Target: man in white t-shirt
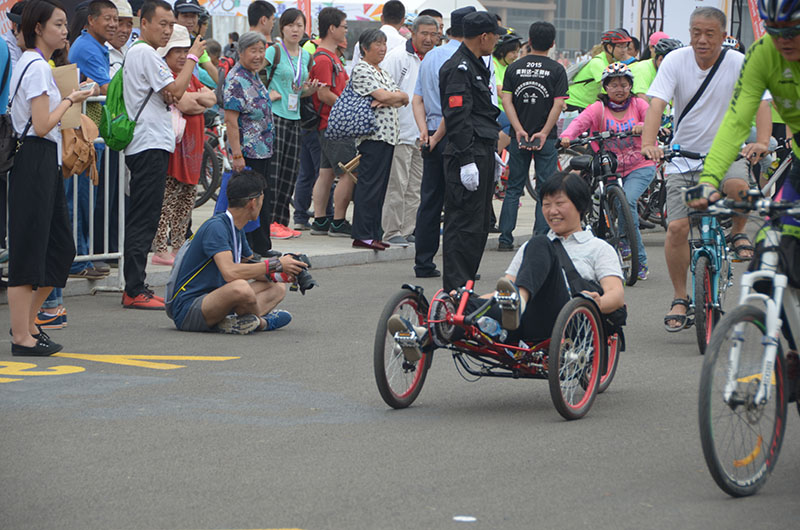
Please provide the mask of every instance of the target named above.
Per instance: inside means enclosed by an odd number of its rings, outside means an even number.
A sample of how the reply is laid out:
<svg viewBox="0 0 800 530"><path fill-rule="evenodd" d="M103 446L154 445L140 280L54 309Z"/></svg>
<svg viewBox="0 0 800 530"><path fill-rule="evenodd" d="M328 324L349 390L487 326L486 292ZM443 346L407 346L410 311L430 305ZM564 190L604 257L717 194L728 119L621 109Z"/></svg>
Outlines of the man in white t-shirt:
<svg viewBox="0 0 800 530"><path fill-rule="evenodd" d="M419 143L420 133L415 121L411 104L398 109L399 127L399 138L394 150L390 176L383 208L382 223L384 231L384 240L391 244L406 247L412 242L419 203L423 164ZM438 38L439 26L431 16L421 15L415 19L412 28L412 36L403 47L397 47L386 55L381 66L394 80L403 92L412 95L416 83L422 59L428 51L432 50Z"/></svg>
<svg viewBox="0 0 800 530"><path fill-rule="evenodd" d="M722 44L726 35L726 15L721 11L710 6L694 10L690 19L691 46L672 51L665 57L647 94L651 99L642 134L642 153L648 158L659 160L664 156L656 141L661 118L668 101L674 101L676 121L673 144L679 144L682 150L704 154L708 152L727 109L745 58L741 53L726 53L713 77L696 103L681 119L684 110L694 97L722 53ZM674 291L674 300L664 322L667 331L676 332L690 326L693 321L687 314L691 304L687 295L686 278L690 262L688 208L683 200L680 188L696 185L702 167L702 161L676 157L666 168L667 199L666 204L668 228L665 243L665 256ZM743 159L732 166L722 183L722 189L727 196L738 197L749 189L747 161ZM759 141L746 147L742 153L749 157L754 154L758 157L766 151L771 128L768 102L762 104L758 119ZM741 259L751 259L753 246L744 233L746 217L734 217L731 239L734 252Z"/></svg>
<svg viewBox="0 0 800 530"><path fill-rule="evenodd" d="M387 54L395 48L405 45L407 39L399 33L399 29L403 26L405 18L405 6L398 0L390 0L384 4L381 17L381 21L382 25L379 29L388 37L386 42ZM354 47L352 60L350 64L354 67L361 58L360 46L356 43Z"/></svg>
<svg viewBox="0 0 800 530"><path fill-rule="evenodd" d="M148 0L141 8L141 40L133 44L128 51L123 68L123 92L128 115L137 122L132 140L125 150L126 164L130 171L130 199L125 222L124 276L126 284L122 302L124 307L138 309L164 309L164 300L153 293L145 284L145 269L148 254L159 223L169 158L176 145L169 106L177 102L188 88L194 67L205 48L205 41L198 37L190 49L185 66L175 78L155 49L167 45L173 31L174 17L170 4L162 0Z"/></svg>

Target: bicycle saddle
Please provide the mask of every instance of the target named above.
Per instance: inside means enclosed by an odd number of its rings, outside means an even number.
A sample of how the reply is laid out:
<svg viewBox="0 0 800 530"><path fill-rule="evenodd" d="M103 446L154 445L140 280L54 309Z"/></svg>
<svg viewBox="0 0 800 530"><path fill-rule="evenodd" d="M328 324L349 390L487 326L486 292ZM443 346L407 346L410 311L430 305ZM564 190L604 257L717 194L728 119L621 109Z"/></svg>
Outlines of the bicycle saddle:
<svg viewBox="0 0 800 530"><path fill-rule="evenodd" d="M569 163L570 168L574 170L581 171L590 171L592 166L593 156L589 155L580 155L572 158Z"/></svg>

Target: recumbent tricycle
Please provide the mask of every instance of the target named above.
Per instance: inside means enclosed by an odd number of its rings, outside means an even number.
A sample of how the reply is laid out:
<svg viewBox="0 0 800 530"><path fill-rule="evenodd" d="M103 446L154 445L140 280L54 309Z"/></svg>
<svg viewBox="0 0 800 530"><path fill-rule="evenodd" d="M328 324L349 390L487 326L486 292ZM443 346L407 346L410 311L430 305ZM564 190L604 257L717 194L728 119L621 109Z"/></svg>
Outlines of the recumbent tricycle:
<svg viewBox="0 0 800 530"><path fill-rule="evenodd" d="M383 400L396 410L410 406L420 393L437 347L450 350L457 369L476 378L487 377L501 377L517 379L548 379L552 399L557 410L567 420L579 419L588 412L596 396L608 388L618 367L620 352L626 348L622 327L611 323L600 311L593 299L581 293L575 294L559 313L550 338L531 344L521 341L515 344L504 343L504 333L494 338L482 330L477 322L492 304L514 303L499 295L482 301L478 308L466 314L469 299L478 296L473 290L474 282L468 281L465 287L458 289L453 295L440 289L429 303L421 287L406 284L387 303L378 323L374 347L374 368L377 385ZM388 321L395 314L412 323L414 330L389 331ZM417 359L404 353L404 346L420 345L421 356Z"/></svg>

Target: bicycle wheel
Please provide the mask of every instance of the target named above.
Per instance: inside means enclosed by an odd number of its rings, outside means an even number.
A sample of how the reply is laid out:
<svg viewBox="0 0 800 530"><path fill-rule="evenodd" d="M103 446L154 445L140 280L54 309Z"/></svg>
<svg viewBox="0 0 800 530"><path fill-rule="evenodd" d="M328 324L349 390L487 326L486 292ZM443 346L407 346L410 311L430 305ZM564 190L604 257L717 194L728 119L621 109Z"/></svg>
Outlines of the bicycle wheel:
<svg viewBox="0 0 800 530"><path fill-rule="evenodd" d="M205 204L212 196L216 200L216 194L220 185L222 172L221 167L221 162L216 152L209 142L205 141L203 148L203 153L200 176L197 188L197 197L195 203L195 208Z"/></svg>
<svg viewBox="0 0 800 530"><path fill-rule="evenodd" d="M419 394L423 386L429 365L429 354L423 353L422 358L414 362L407 360L387 328L387 322L392 315L397 314L417 325L424 325L424 317L420 311L417 293L404 290L394 295L387 303L379 319L374 344L374 371L377 385L381 396L388 405L396 409L405 408L412 404Z"/></svg>
<svg viewBox="0 0 800 530"><path fill-rule="evenodd" d="M570 170L569 166L569 162L573 157L586 153L582 148L575 148L559 149L558 161L556 171L561 172ZM531 167L533 171L529 171L528 179L525 182L525 187L530 197L536 199L536 185L535 166L532 162Z"/></svg>
<svg viewBox="0 0 800 530"><path fill-rule="evenodd" d="M569 301L561 310L554 326L548 356L548 374L550 394L557 411L567 420L582 418L591 407L596 396L600 375L601 342L602 338L601 321L593 303L580 296Z"/></svg>
<svg viewBox="0 0 800 530"><path fill-rule="evenodd" d="M699 424L703 453L710 472L718 486L732 497L753 495L764 485L777 460L785 431L787 400L785 385L785 360L779 344L773 371L770 396L767 402L755 405L753 399L760 380L764 347L762 343L766 331L764 310L746 304L736 308L721 319L711 336L702 370L699 397ZM731 370L735 371L736 390L726 404L723 397L728 375ZM730 361L731 348L740 344L738 367Z"/></svg>
<svg viewBox="0 0 800 530"><path fill-rule="evenodd" d="M610 385L615 375L619 363L621 343L621 339L620 334L616 333L607 338L607 347L606 345L607 356L606 369L599 381L597 393L599 394L604 392Z"/></svg>
<svg viewBox="0 0 800 530"><path fill-rule="evenodd" d="M698 347L702 356L705 352L713 330L720 318L720 310L715 306L714 301L712 280L713 274L710 261L707 256L700 256L696 262L694 276L695 325Z"/></svg>
<svg viewBox="0 0 800 530"><path fill-rule="evenodd" d="M619 254L626 285L631 286L635 284L638 278L639 264L639 250L636 238L634 221L623 190L618 186L609 186L606 191L604 208L606 228L605 233L606 239ZM626 243L630 254L626 256L622 254L623 242Z"/></svg>

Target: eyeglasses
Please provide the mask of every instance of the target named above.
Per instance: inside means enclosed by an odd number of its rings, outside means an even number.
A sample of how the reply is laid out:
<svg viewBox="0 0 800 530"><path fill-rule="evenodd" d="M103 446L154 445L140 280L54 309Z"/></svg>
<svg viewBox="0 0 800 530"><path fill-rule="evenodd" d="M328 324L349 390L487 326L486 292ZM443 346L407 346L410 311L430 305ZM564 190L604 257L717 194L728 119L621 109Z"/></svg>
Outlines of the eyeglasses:
<svg viewBox="0 0 800 530"><path fill-rule="evenodd" d="M765 31L771 36L776 38L787 39L792 39L800 35L800 26L782 27L784 28L772 27L765 24Z"/></svg>

